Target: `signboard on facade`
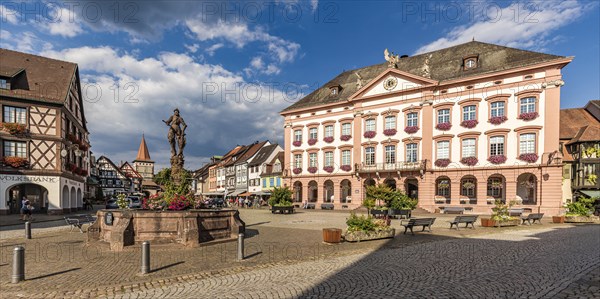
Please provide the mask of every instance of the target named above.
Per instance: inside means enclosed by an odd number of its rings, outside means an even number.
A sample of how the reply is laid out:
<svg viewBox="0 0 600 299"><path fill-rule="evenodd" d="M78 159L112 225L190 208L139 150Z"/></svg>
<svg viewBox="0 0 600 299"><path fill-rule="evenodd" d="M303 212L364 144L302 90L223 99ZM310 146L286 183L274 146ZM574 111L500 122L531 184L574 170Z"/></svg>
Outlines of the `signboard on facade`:
<svg viewBox="0 0 600 299"><path fill-rule="evenodd" d="M35 183L54 183L58 182L57 177L41 176L30 176L8 175L3 175L1 176L0 177L0 182L14 182Z"/></svg>

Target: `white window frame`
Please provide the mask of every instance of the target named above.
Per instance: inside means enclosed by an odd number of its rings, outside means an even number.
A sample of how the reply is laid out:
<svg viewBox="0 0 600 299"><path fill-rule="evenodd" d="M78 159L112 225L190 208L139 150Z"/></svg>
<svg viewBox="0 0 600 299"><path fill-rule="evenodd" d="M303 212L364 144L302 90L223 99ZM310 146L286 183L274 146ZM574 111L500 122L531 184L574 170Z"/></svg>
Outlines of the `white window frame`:
<svg viewBox="0 0 600 299"><path fill-rule="evenodd" d="M385 148L385 160L386 164L395 164L396 162L396 146L394 145L386 145Z"/></svg>
<svg viewBox="0 0 600 299"><path fill-rule="evenodd" d="M412 112L407 114L407 126L418 126L418 113L416 112Z"/></svg>
<svg viewBox="0 0 600 299"><path fill-rule="evenodd" d="M505 102L503 101L499 101L491 103L490 108L491 109L490 113L491 117L500 117L505 116Z"/></svg>
<svg viewBox="0 0 600 299"><path fill-rule="evenodd" d="M309 167L317 167L318 160L317 153L309 153Z"/></svg>
<svg viewBox="0 0 600 299"><path fill-rule="evenodd" d="M443 123L449 123L450 121L450 109L439 109L437 115L438 113L437 118L438 124Z"/></svg>
<svg viewBox="0 0 600 299"><path fill-rule="evenodd" d="M372 118L365 120L365 131L375 131L376 129L376 120Z"/></svg>
<svg viewBox="0 0 600 299"><path fill-rule="evenodd" d="M346 123L342 124L342 135L351 135L351 124L349 123Z"/></svg>
<svg viewBox="0 0 600 299"><path fill-rule="evenodd" d="M450 142L447 140L441 140L436 143L436 158L439 159L449 159L450 157Z"/></svg>
<svg viewBox="0 0 600 299"><path fill-rule="evenodd" d="M462 158L472 157L476 157L477 156L476 149L476 139L474 138L466 138L461 140L461 148Z"/></svg>
<svg viewBox="0 0 600 299"><path fill-rule="evenodd" d="M408 143L410 144L406 144L406 161L410 163L413 163L418 161L418 147L416 143Z"/></svg>
<svg viewBox="0 0 600 299"><path fill-rule="evenodd" d="M396 129L396 116L386 116L384 120L385 120L385 130L392 129Z"/></svg>
<svg viewBox="0 0 600 299"><path fill-rule="evenodd" d="M490 156L500 155L504 155L505 141L505 137L503 136L494 136L490 137Z"/></svg>
<svg viewBox="0 0 600 299"><path fill-rule="evenodd" d="M520 100L520 113L529 113L536 112L536 98L534 97L526 97L521 99Z"/></svg>
<svg viewBox="0 0 600 299"><path fill-rule="evenodd" d="M302 141L302 130L295 130L294 133L294 141Z"/></svg>
<svg viewBox="0 0 600 299"><path fill-rule="evenodd" d="M536 134L534 133L524 133L519 135L519 153L522 154L536 153Z"/></svg>
<svg viewBox="0 0 600 299"><path fill-rule="evenodd" d="M351 151L349 150L343 150L341 154L341 158L342 165L351 165Z"/></svg>
<svg viewBox="0 0 600 299"><path fill-rule="evenodd" d="M334 157L333 152L325 152L324 154L325 166L334 166Z"/></svg>
<svg viewBox="0 0 600 299"><path fill-rule="evenodd" d="M325 127L325 136L323 137L334 137L334 126L332 125L328 125L326 126Z"/></svg>
<svg viewBox="0 0 600 299"><path fill-rule="evenodd" d="M309 139L317 139L318 137L318 129L316 128L310 128L309 131Z"/></svg>
<svg viewBox="0 0 600 299"><path fill-rule="evenodd" d="M294 164L295 168L302 168L302 154L295 154L294 157Z"/></svg>
<svg viewBox="0 0 600 299"><path fill-rule="evenodd" d="M366 147L365 150L365 165L375 165L375 147Z"/></svg>
<svg viewBox="0 0 600 299"><path fill-rule="evenodd" d="M26 125L27 123L27 108L10 106L6 105L4 106L3 107L3 122L10 123L16 123Z"/></svg>
<svg viewBox="0 0 600 299"><path fill-rule="evenodd" d="M468 120L476 120L477 118L477 106L475 105L469 105L464 107L463 108L463 120L467 121Z"/></svg>
<svg viewBox="0 0 600 299"><path fill-rule="evenodd" d="M3 149L3 153L4 157L9 157L7 156L16 157L27 158L27 143L25 142L14 141L8 140L4 140Z"/></svg>

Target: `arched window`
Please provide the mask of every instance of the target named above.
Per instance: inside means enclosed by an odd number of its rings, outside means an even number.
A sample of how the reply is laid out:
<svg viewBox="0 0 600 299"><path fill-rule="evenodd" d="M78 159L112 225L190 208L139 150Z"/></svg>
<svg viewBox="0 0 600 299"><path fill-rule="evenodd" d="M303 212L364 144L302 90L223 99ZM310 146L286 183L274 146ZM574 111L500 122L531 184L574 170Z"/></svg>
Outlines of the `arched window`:
<svg viewBox="0 0 600 299"><path fill-rule="evenodd" d="M446 177L439 177L436 181L436 196L441 196L446 198L447 199L451 198L450 178Z"/></svg>
<svg viewBox="0 0 600 299"><path fill-rule="evenodd" d="M461 189L460 187L461 192L461 196L467 197L472 200L477 198L477 181L475 177L471 176L466 176L461 179Z"/></svg>

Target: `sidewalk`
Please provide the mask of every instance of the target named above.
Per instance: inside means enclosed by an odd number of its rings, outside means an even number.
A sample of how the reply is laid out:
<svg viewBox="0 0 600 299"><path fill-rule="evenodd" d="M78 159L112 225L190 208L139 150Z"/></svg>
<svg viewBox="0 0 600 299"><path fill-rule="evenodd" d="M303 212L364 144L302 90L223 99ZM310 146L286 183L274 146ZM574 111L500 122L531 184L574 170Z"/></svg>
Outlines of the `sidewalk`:
<svg viewBox="0 0 600 299"><path fill-rule="evenodd" d="M77 211L72 213L60 215L50 215L43 213L36 214L36 212L32 215L34 219L33 222L38 223L43 222L47 222L60 220L64 220L64 216L65 217L69 215L90 214L95 214L97 210L101 209L105 206L101 205L95 205L93 210L85 210ZM0 216L0 227L17 225L21 225L26 222L21 219L21 214L10 214L8 215L4 215Z"/></svg>

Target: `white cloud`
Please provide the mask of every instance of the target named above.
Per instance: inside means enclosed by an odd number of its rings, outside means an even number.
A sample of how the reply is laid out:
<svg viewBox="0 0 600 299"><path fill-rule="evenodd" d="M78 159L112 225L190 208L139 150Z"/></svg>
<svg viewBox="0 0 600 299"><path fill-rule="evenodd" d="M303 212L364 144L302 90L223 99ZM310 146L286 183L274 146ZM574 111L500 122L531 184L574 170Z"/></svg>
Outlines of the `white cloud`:
<svg viewBox="0 0 600 299"><path fill-rule="evenodd" d="M52 35L59 35L63 37L74 37L84 32L83 28L82 28L77 16L73 12L68 9L64 8L57 8L48 14L53 17L42 23L42 27Z"/></svg>
<svg viewBox="0 0 600 299"><path fill-rule="evenodd" d="M416 54L428 52L467 42L473 39L480 41L513 47L540 50L555 38L553 32L559 28L577 20L585 12L596 6L595 3L582 4L576 1L553 2L555 1L543 2L533 2L533 5L525 5L521 2L512 4L498 11L490 10L487 16L488 20L476 20L467 25L455 27L443 37L417 49Z"/></svg>
<svg viewBox="0 0 600 299"><path fill-rule="evenodd" d="M188 51L192 53L196 53L198 50L200 46L199 44L195 43L191 45L185 44L184 45Z"/></svg>
<svg viewBox="0 0 600 299"><path fill-rule="evenodd" d="M39 39L35 33L29 31L21 32L17 34L12 34L5 30L0 30L0 47L14 50L22 52L33 53L37 53L41 51L53 49L52 43L45 42Z"/></svg>
<svg viewBox="0 0 600 299"><path fill-rule="evenodd" d="M14 10L3 5L0 5L0 24L2 23L17 24L18 22L18 12Z"/></svg>
<svg viewBox="0 0 600 299"><path fill-rule="evenodd" d="M207 48L205 51L209 56L213 56L217 50L221 48L225 46L224 45L223 43L217 43Z"/></svg>
<svg viewBox="0 0 600 299"><path fill-rule="evenodd" d="M240 49L249 43L254 42L260 42L265 43L270 59L279 64L293 62L299 53L300 45L296 43L268 34L260 26L252 30L244 23L234 23L221 20L211 23L203 22L199 17L185 22L189 29L199 41L216 40L224 40L232 43Z"/></svg>
<svg viewBox="0 0 600 299"><path fill-rule="evenodd" d="M166 139L166 126L159 120L167 118L175 107L179 108L188 125L186 155L186 161L198 161L202 157L219 154L236 143L247 143L258 140L279 138L283 121L278 112L292 103L278 88L265 84L249 84L239 75L220 66L197 62L193 57L182 53L164 52L155 57L138 58L128 53L105 46L72 48L59 51L44 51L41 55L79 63L85 100L84 105L94 152L99 154L108 153L113 160L132 160L131 150L115 144L132 144L131 140L138 140L143 131L148 142L153 144L152 155L159 165L166 165L168 161L168 145ZM126 97L137 99L138 103L123 103ZM262 67L269 72L269 67L262 63ZM190 169L198 166L186 164ZM99 90L102 94L94 100ZM207 87L218 88L214 92Z"/></svg>

